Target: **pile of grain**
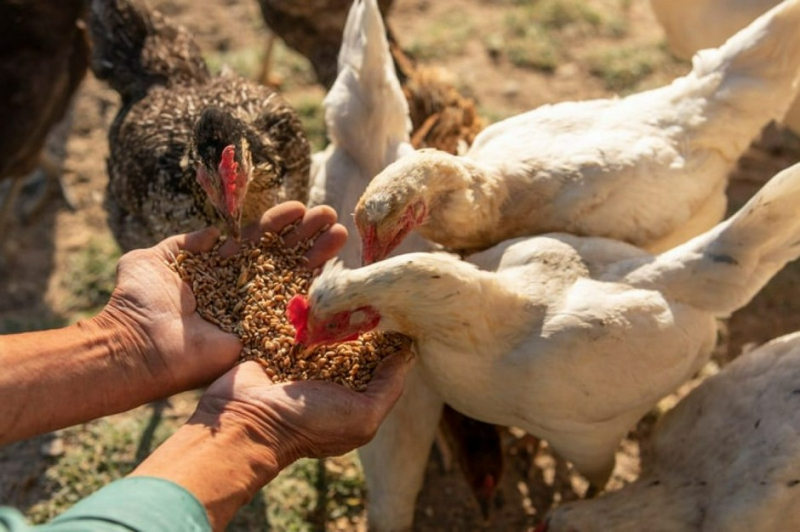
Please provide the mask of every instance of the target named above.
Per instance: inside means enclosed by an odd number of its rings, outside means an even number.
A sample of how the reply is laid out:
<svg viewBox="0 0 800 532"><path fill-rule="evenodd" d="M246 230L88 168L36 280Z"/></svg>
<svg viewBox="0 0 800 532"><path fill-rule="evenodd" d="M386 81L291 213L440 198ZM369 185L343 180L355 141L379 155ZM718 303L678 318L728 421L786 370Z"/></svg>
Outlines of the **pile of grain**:
<svg viewBox="0 0 800 532"><path fill-rule="evenodd" d="M332 346L323 346L305 353L296 350L293 341L295 331L285 315L286 305L295 294L306 294L312 278L303 254L311 242L304 242L293 248L286 248L278 235L266 233L258 244L246 242L235 255L224 258L219 255L222 239L209 252L195 255L183 250L169 265L192 289L197 300L198 312L207 320L218 325L222 330L238 335L243 343L242 360L255 359L263 365L268 376L275 382L316 379L332 381L358 391L364 389L381 359L407 347L407 338L398 334L370 332L356 340Z"/></svg>

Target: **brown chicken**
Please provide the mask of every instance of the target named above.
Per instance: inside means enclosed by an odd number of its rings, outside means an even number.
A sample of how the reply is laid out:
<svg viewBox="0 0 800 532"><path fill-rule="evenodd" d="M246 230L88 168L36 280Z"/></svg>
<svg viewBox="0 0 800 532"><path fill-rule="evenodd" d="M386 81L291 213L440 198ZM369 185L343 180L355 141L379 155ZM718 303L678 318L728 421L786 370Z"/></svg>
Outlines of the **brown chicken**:
<svg viewBox="0 0 800 532"><path fill-rule="evenodd" d="M269 69L270 53L274 36L280 37L285 44L307 58L310 62L319 82L327 89L331 87L337 76L337 59L342 40L343 31L352 0L308 0L300 2L293 0L258 0L265 21L272 32L267 47L262 80L266 82ZM389 11L393 0L379 0L380 9L384 15Z"/></svg>
<svg viewBox="0 0 800 532"><path fill-rule="evenodd" d="M310 147L297 113L273 90L228 72L214 78L188 32L139 0L93 0L89 24L94 46L91 66L96 76L107 81L122 96L122 106L109 131L109 183L106 204L111 228L123 250L149 246L166 237L217 223L227 232L237 238L240 226L255 219L277 202L293 199L306 202L310 163Z"/></svg>
<svg viewBox="0 0 800 532"><path fill-rule="evenodd" d="M0 179L10 178L14 180L0 208L0 242L7 234L8 218L25 177L41 165L49 178L58 180L60 172L59 165L42 157L44 147L50 130L65 117L72 97L88 69L89 49L85 26L83 22L86 6L84 0L64 0L57 2L37 0L1 0L0 5L0 115L3 119L0 123Z"/></svg>
<svg viewBox="0 0 800 532"><path fill-rule="evenodd" d="M409 106L409 111L412 124L411 144L416 148L433 148L453 154L457 154L471 145L476 135L486 126L478 115L474 100L459 93L454 84L449 73L440 68L417 65L396 46L392 51L397 69L404 69L398 76L405 81L401 84Z"/></svg>

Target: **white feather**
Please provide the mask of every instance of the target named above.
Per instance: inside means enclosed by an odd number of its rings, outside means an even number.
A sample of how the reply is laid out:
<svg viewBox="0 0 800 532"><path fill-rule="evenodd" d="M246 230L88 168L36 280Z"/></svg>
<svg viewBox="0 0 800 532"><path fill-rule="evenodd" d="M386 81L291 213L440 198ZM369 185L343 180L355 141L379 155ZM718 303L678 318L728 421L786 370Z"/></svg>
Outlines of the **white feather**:
<svg viewBox="0 0 800 532"><path fill-rule="evenodd" d="M350 237L338 255L341 261L331 261L323 270L323 276L339 275L343 264L353 268L361 263L360 244L352 215L357 201L374 175L399 158L413 152L409 136L411 128L408 106L395 72L386 37L386 32L376 0L355 0L349 13L340 52L338 77L324 100L326 124L331 143L325 151L314 156L310 205L327 204L337 211L341 223L348 229ZM359 450L369 492L369 520L371 529L380 531L410 528L413 518L415 501L422 484L426 460L440 416L443 401L422 381L416 368L407 375L405 392L370 443ZM429 250L432 245L416 235L405 242L396 252Z"/></svg>
<svg viewBox="0 0 800 532"><path fill-rule="evenodd" d="M796 491L800 486L800 333L794 333L775 340L742 356L694 390L662 419L651 439L649 457L638 480L616 492L591 500L568 504L555 510L549 519L548 532L607 532L639 532L643 530L657 530L661 532L689 532L714 531L736 532L800 530L800 507Z"/></svg>
<svg viewBox="0 0 800 532"><path fill-rule="evenodd" d="M665 87L625 97L548 105L497 123L480 132L470 149L461 157L433 151L418 152L393 163L372 181L358 208L367 210L364 219L379 221L381 216L368 213L370 205L393 204L398 212L421 199L428 205L428 220L417 229L423 236L452 249L481 250L510 238L556 231L620 239L654 251L669 249L710 228L723 218L726 204L725 191L727 177L741 155L769 121L782 117L797 93L800 70L800 0L787 0L737 34L718 49L705 50L695 57L693 71Z"/></svg>
<svg viewBox="0 0 800 532"><path fill-rule="evenodd" d="M380 328L404 333L413 338L425 379L450 406L481 421L521 428L546 440L593 482L602 483L610 472L619 440L657 401L691 377L708 359L717 339L717 319L745 305L786 262L800 257L800 218L795 215L800 198L800 163L776 176L734 216L684 245L656 256L619 241L558 233L509 241L470 258L474 265L442 253L417 253L402 255L359 269L329 268L310 287L311 314L317 319L370 304L381 314Z"/></svg>

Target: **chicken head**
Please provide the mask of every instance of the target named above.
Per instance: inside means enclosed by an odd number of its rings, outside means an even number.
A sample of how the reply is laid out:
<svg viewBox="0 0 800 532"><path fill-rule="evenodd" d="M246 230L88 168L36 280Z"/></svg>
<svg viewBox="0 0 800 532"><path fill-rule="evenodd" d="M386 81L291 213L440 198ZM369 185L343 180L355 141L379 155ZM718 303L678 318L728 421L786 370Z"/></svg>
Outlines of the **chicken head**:
<svg viewBox="0 0 800 532"><path fill-rule="evenodd" d="M357 339L359 335L375 328L380 321L380 315L374 307L367 305L351 310L338 311L328 316L320 317L315 316L306 297L298 294L291 299L287 307L287 317L296 330L295 343L300 349L317 345L350 341Z"/></svg>
<svg viewBox="0 0 800 532"><path fill-rule="evenodd" d="M362 239L362 257L365 265L383 259L402 242L409 232L416 229L425 238L455 249L462 249L442 239L440 228L444 226L440 215L443 209L447 211L456 225L473 225L487 214L473 207L471 198L476 195L486 194L485 190L474 190L476 177L481 171L475 163L436 149L424 149L405 156L388 166L370 182L355 208L355 221Z"/></svg>
<svg viewBox="0 0 800 532"><path fill-rule="evenodd" d="M209 108L204 111L194 129L193 147L198 159L196 179L206 194L211 204L224 223L226 232L238 240L240 235L240 229L245 198L249 184L252 178L252 160L248 142L238 129L237 124L228 119L228 115L217 109Z"/></svg>
<svg viewBox="0 0 800 532"><path fill-rule="evenodd" d="M423 199L419 198L414 200L409 204L399 204L390 200L386 203L380 199L375 202L365 202L364 206L360 203L356 210L355 217L356 224L362 239L362 264L368 265L386 258L405 238L413 229L424 222L427 211L427 205ZM384 217L371 216L370 212L381 212L381 211L389 213Z"/></svg>

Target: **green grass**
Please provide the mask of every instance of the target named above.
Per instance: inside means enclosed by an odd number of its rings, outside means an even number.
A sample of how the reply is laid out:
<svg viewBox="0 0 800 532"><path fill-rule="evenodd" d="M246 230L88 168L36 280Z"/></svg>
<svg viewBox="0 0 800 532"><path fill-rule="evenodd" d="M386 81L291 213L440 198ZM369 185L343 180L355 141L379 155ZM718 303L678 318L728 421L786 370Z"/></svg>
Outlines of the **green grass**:
<svg viewBox="0 0 800 532"><path fill-rule="evenodd" d="M578 26L591 33L600 31L604 23L604 18L599 11L583 0L539 0L526 9L528 13L527 21L536 23L547 28L561 30L569 26Z"/></svg>
<svg viewBox="0 0 800 532"><path fill-rule="evenodd" d="M320 507L322 503L317 487L323 478L319 460L301 459L287 468L271 483L264 489L264 496L266 501L267 519L272 529L290 532L309 532L320 529L323 523Z"/></svg>
<svg viewBox="0 0 800 532"><path fill-rule="evenodd" d="M27 514L30 520L35 523L46 522L105 485L128 474L144 456L136 456L151 417L151 409L143 406L133 413L106 418L64 430L61 434L65 444L65 453L47 469L43 480L50 497L28 509ZM159 423L147 448L152 448L162 442L173 432L178 424L174 423Z"/></svg>
<svg viewBox="0 0 800 532"><path fill-rule="evenodd" d="M553 72L561 64L573 59L570 50L586 39L595 37L614 38L624 37L628 32L628 23L624 7L621 3L616 9L600 10L587 0L539 0L532 3L512 2L516 7L510 9L504 18L502 32L489 35L483 42L488 52L495 56L504 55L514 66L533 69L545 72Z"/></svg>
<svg viewBox="0 0 800 532"><path fill-rule="evenodd" d="M352 524L363 517L366 511L364 503L366 496L365 480L355 452L338 459L326 461L326 508L328 520L340 523Z"/></svg>
<svg viewBox="0 0 800 532"><path fill-rule="evenodd" d="M240 75L254 80L259 74L263 63L264 49L257 47L251 47L249 48L209 53L204 57L211 73L217 75L227 66Z"/></svg>
<svg viewBox="0 0 800 532"><path fill-rule="evenodd" d="M466 42L474 35L475 26L470 14L462 9L454 9L443 13L435 19L428 19L424 27L420 27L420 29L408 43L402 43L411 56L421 61L441 60L447 57L462 55Z"/></svg>
<svg viewBox="0 0 800 532"><path fill-rule="evenodd" d="M546 72L553 72L564 59L564 53L558 39L550 32L538 25L523 26L514 18L508 16L506 25L510 29L512 37L506 40L504 48L509 61L515 66L523 68L530 68Z"/></svg>
<svg viewBox="0 0 800 532"><path fill-rule="evenodd" d="M640 46L638 47L618 48L610 49L595 53L586 58L590 73L601 79L608 90L624 94L637 90L641 82L663 66L671 59L657 46Z"/></svg>
<svg viewBox="0 0 800 532"><path fill-rule="evenodd" d="M298 87L316 84L316 78L310 63L306 58L290 49L278 38L274 43L270 61L270 74L282 81L280 88L281 92L290 91ZM207 54L204 57L212 74L217 75L225 65L241 76L255 80L260 77L263 67L267 41L265 36L263 45L234 50L220 51Z"/></svg>
<svg viewBox="0 0 800 532"><path fill-rule="evenodd" d="M0 320L0 334L12 334L26 332L59 328L67 325L71 321L63 316L51 315L40 318L30 318L26 319L8 318Z"/></svg>
<svg viewBox="0 0 800 532"><path fill-rule="evenodd" d="M68 264L64 275L63 286L69 294L66 303L67 310L74 312L92 312L104 306L108 300L115 286L116 265L121 255L120 249L110 236L92 238L86 247L74 254Z"/></svg>
<svg viewBox="0 0 800 532"><path fill-rule="evenodd" d="M305 532L323 529L325 523L335 523L337 529L352 529L358 521L363 521L366 511L364 506L365 492L364 478L355 451L342 457L327 459L323 461L308 459L299 460L284 471L263 490L267 517L270 530Z"/></svg>
<svg viewBox="0 0 800 532"><path fill-rule="evenodd" d="M308 138L312 146L312 153L324 149L328 143L324 118L324 109L322 103L323 95L303 95L295 101L290 102L298 113L302 122Z"/></svg>

